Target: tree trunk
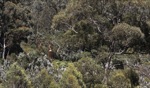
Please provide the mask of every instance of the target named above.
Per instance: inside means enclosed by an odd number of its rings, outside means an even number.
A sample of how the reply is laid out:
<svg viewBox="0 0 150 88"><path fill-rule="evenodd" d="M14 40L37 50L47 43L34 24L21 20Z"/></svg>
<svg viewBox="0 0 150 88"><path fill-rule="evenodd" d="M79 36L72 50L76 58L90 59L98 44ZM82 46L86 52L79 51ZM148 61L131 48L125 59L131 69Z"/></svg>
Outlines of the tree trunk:
<svg viewBox="0 0 150 88"><path fill-rule="evenodd" d="M3 46L3 50L2 57L3 61L5 58L6 46L5 41L5 37L4 39L3 42L4 40Z"/></svg>
<svg viewBox="0 0 150 88"><path fill-rule="evenodd" d="M105 65L105 73L103 81L106 86L108 83L108 79L109 71L111 64L112 58L114 54L115 53L111 53L108 57L107 63Z"/></svg>

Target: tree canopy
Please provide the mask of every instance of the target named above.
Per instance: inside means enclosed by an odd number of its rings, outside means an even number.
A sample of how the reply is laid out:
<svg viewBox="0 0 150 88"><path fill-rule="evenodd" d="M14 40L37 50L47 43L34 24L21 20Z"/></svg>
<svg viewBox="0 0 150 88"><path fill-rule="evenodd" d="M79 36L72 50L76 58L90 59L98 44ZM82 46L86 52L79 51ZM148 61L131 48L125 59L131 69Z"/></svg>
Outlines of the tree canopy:
<svg viewBox="0 0 150 88"><path fill-rule="evenodd" d="M150 86L150 77L149 73L150 65L150 18L150 0L0 0L0 88L11 88L9 87L18 88L142 88Z"/></svg>

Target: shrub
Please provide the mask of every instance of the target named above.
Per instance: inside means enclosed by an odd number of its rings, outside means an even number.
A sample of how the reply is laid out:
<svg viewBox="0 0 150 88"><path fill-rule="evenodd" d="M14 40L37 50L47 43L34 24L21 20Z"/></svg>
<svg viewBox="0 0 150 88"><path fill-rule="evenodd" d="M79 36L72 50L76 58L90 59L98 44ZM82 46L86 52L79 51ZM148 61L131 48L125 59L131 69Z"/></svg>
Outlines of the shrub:
<svg viewBox="0 0 150 88"><path fill-rule="evenodd" d="M19 88L32 88L31 82L26 73L25 74L25 70L16 63L12 64L6 74L6 81L3 82L3 86L6 88L12 88L10 87Z"/></svg>

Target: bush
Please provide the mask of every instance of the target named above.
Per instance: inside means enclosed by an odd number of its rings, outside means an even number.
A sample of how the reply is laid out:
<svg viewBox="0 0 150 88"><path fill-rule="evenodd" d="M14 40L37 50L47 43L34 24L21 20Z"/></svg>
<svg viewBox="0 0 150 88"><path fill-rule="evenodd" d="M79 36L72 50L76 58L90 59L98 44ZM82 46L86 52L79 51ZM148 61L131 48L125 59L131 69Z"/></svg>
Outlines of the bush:
<svg viewBox="0 0 150 88"><path fill-rule="evenodd" d="M103 71L101 66L96 63L92 58L89 58L85 57L87 58L82 58L77 62L75 64L79 71L83 74L85 74L83 76L83 80L85 83L87 88L90 88L95 86L95 84L101 84L103 79L104 73L104 71Z"/></svg>
<svg viewBox="0 0 150 88"><path fill-rule="evenodd" d="M83 81L82 75L72 63L69 63L68 66L62 75L62 80L61 78L60 84L62 88L85 88L85 85Z"/></svg>
<svg viewBox="0 0 150 88"><path fill-rule="evenodd" d="M127 77L129 79L131 83L131 87L134 87L139 85L139 76L131 67L129 70L128 68L125 72L126 79Z"/></svg>
<svg viewBox="0 0 150 88"><path fill-rule="evenodd" d="M111 87L112 88L131 88L130 80L127 78L126 77L124 74L124 72L120 70L115 70L115 71L111 73L110 79L110 83L108 83L112 85L110 85Z"/></svg>
<svg viewBox="0 0 150 88"><path fill-rule="evenodd" d="M33 84L35 88L60 88L58 83L56 83L56 82L53 78L48 72L46 69L45 69L41 70L41 71L35 78L32 84Z"/></svg>
<svg viewBox="0 0 150 88"><path fill-rule="evenodd" d="M16 63L15 63L13 64L12 64L6 74L6 81L3 82L3 86L6 88L12 88L10 87L19 88L32 88L31 82L29 78L25 72L26 71L22 68Z"/></svg>

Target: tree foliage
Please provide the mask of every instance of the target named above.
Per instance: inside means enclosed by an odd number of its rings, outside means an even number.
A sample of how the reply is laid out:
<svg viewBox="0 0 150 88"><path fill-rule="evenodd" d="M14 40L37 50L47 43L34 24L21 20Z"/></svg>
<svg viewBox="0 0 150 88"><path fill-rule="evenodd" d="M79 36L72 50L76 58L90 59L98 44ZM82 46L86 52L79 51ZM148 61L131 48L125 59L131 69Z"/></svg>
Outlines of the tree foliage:
<svg viewBox="0 0 150 88"><path fill-rule="evenodd" d="M83 81L82 75L73 64L68 64L68 66L64 72L62 76L62 78L60 82L62 82L60 84L62 88L85 88L85 85Z"/></svg>
<svg viewBox="0 0 150 88"><path fill-rule="evenodd" d="M29 78L26 73L25 70L16 63L12 64L6 74L6 81L4 81L2 85L6 88L14 87L21 88L32 88L31 81L30 82Z"/></svg>
<svg viewBox="0 0 150 88"><path fill-rule="evenodd" d="M117 48L120 47L120 48L131 47L131 48L142 43L143 42L144 44L144 35L140 29L140 28L128 25L129 24L123 23L121 23L115 26L114 27L111 32L110 38L111 38L110 40L114 42L115 42L115 46L119 45L118 46Z"/></svg>
<svg viewBox="0 0 150 88"><path fill-rule="evenodd" d="M0 87L8 88L12 87L19 88L78 88L134 88L141 87L139 88L149 87L150 81L149 74L150 54L149 56L150 46L150 1L146 0L0 0Z"/></svg>
<svg viewBox="0 0 150 88"><path fill-rule="evenodd" d="M29 14L30 12L29 10L18 2L16 1L17 2L8 1L10 0L6 1L5 0L1 2L1 16L0 18L1 22L0 27L1 25L1 30L0 34L1 32L0 41L2 50L1 52L3 53L2 57L3 59L6 58L7 55L11 53L14 53L13 50L14 47L16 51L14 52L19 52L22 50L20 49L19 51L20 45L18 45L22 40L27 42L27 36L31 33L30 22L31 19ZM18 47L18 51L17 49Z"/></svg>
<svg viewBox="0 0 150 88"><path fill-rule="evenodd" d="M103 79L104 74L104 70L102 70L102 67L100 65L96 64L96 62L90 58L83 58L77 62L76 65L81 73L85 75L83 75L83 80L85 83L87 88L93 87L97 84L101 84Z"/></svg>

